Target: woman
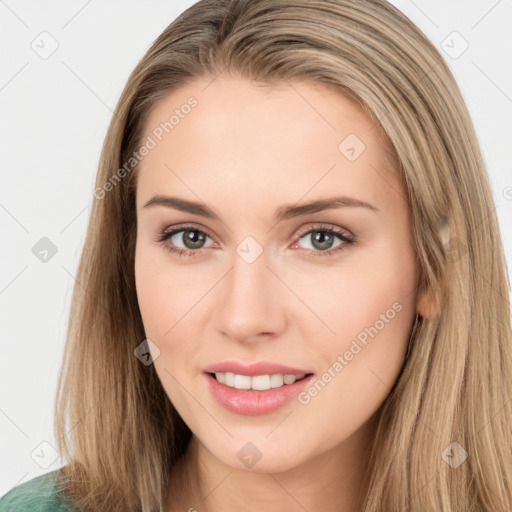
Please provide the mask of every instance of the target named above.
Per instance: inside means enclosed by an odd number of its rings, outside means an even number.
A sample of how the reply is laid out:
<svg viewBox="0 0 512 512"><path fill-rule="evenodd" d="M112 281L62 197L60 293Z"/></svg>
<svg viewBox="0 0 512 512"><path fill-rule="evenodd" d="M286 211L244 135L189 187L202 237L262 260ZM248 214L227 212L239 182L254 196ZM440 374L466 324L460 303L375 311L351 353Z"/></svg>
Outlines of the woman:
<svg viewBox="0 0 512 512"><path fill-rule="evenodd" d="M482 511L504 511L512 508L512 415L508 402L512 394L511 321L505 260L489 183L471 121L452 73L427 38L398 10L382 0L200 1L180 15L157 39L131 75L121 97L104 144L88 232L78 274L65 355L56 404L56 438L69 464L12 490L0 502L0 511L36 504L50 510L207 510Z"/></svg>

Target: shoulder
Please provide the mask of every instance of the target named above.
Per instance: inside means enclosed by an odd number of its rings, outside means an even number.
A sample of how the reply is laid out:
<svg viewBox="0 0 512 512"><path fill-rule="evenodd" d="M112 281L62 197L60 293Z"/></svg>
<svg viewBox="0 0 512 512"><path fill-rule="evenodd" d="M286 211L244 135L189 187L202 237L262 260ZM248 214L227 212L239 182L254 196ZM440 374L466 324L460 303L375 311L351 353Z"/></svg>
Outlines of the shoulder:
<svg viewBox="0 0 512 512"><path fill-rule="evenodd" d="M74 509L68 504L66 500L55 487L55 480L57 476L58 470L41 475L15 487L0 498L0 512L72 512Z"/></svg>

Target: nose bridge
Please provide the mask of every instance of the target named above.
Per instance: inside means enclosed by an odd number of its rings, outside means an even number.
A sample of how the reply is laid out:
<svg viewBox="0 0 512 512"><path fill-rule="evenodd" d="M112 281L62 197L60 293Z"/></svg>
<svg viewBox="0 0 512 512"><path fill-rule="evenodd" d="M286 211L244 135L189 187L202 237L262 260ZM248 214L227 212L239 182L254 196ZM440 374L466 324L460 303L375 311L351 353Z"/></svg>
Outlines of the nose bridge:
<svg viewBox="0 0 512 512"><path fill-rule="evenodd" d="M249 242L240 244L233 255L231 269L224 278L221 289L221 296L216 306L216 324L217 329L232 338L243 341L260 334L275 334L282 329L285 316L280 301L279 284L272 272L267 267L269 263L266 252L261 250L259 255L254 252L256 248Z"/></svg>

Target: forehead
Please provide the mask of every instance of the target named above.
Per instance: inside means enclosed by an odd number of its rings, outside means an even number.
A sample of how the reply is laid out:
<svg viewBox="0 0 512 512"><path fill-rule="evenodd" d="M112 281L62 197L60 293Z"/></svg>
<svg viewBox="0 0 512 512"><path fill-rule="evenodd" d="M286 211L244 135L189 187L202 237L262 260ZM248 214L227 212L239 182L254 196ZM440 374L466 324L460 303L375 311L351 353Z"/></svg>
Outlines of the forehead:
<svg viewBox="0 0 512 512"><path fill-rule="evenodd" d="M274 193L279 196L285 189L288 199L297 201L309 191L330 193L334 187L348 193L356 189L365 188L365 200L374 200L384 184L397 180L386 147L373 121L357 103L318 82L282 82L270 85L237 78L219 77L215 79L199 79L170 93L152 107L144 127L143 141L150 136L155 146L141 161L138 183L138 204L152 194L179 190L192 199L191 192L200 197L214 191L219 199L219 193L243 194L269 197Z"/></svg>
<svg viewBox="0 0 512 512"><path fill-rule="evenodd" d="M202 78L185 85L170 93L151 107L143 132L148 133L155 132L156 138L164 138L172 132L175 138L179 138L180 132L186 132L186 125L193 123L195 129L201 129L193 135L205 145L211 140L211 146L215 145L216 133L220 139L225 133L251 135L263 141L267 134L271 140L277 130L286 128L290 135L311 137L313 131L328 136L328 142L335 142L347 130L359 131L359 137L369 140L378 139L377 131L371 133L375 127L374 123L359 105L340 93L318 82L310 81L292 82L288 81L271 84L252 81L246 79L221 77L212 79ZM171 126L161 126L170 121ZM203 133L209 137L200 138Z"/></svg>

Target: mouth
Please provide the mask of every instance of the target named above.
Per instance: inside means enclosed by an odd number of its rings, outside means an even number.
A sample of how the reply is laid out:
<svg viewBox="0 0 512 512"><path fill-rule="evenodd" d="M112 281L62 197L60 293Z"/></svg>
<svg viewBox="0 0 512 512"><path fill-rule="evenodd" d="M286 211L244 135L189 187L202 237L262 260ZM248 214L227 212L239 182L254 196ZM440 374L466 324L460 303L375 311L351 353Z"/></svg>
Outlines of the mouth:
<svg viewBox="0 0 512 512"><path fill-rule="evenodd" d="M253 375L251 376L229 372L207 372L209 376L218 382L228 387L233 388L239 391L265 391L285 387L307 378L313 375L313 373L306 373L298 375L277 373L271 374Z"/></svg>
<svg viewBox="0 0 512 512"><path fill-rule="evenodd" d="M314 377L314 373L297 373L248 375L225 372L203 372L211 396L223 407L231 413L248 416L256 416L269 414L291 403L311 383Z"/></svg>

